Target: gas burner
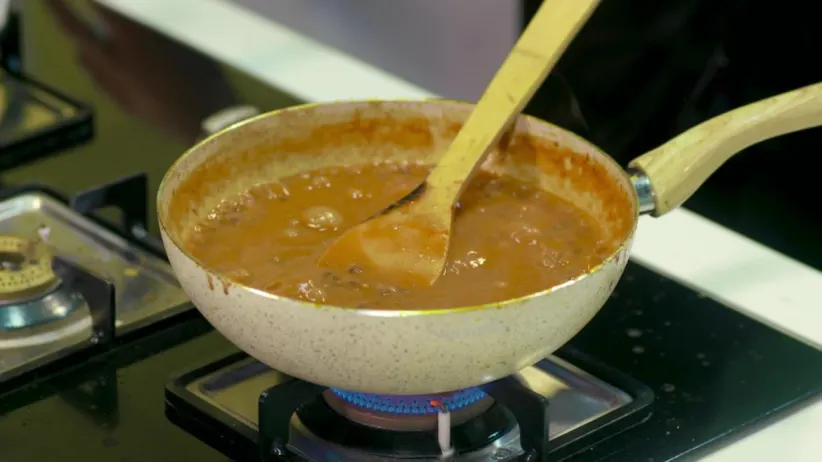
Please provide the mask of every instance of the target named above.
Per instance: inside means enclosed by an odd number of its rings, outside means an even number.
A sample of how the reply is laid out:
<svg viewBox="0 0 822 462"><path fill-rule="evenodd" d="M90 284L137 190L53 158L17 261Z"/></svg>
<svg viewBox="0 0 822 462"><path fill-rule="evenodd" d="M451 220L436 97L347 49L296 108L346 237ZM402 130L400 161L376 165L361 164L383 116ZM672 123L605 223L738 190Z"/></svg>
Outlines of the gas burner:
<svg viewBox="0 0 822 462"><path fill-rule="evenodd" d="M323 394L325 401L334 411L350 420L369 427L400 431L426 431L436 429L438 413L444 410L449 412L452 424L457 425L467 421L487 411L493 405L493 400L478 387L446 394L405 396L376 395L332 389L326 390Z"/></svg>
<svg viewBox="0 0 822 462"><path fill-rule="evenodd" d="M336 390L327 390L313 400L299 408L292 418L288 447L308 460L369 461L397 460L432 461L441 460L442 451L438 443L436 427L437 419L436 408L430 405L429 401L448 400L453 407L452 415L451 442L458 461L512 460L523 453L520 441L520 430L514 415L505 407L480 390L474 389L444 395L409 397L367 395ZM379 411L346 401L352 399L383 409Z"/></svg>
<svg viewBox="0 0 822 462"><path fill-rule="evenodd" d="M96 187L69 198L40 186L25 186L0 191L0 394L75 363L78 358L108 350L113 346L115 337L134 333L193 309L162 256L162 244L148 235L145 227L147 211L146 202L148 180L144 174L138 174ZM121 212L118 225L105 224L94 215L103 208L115 208Z"/></svg>
<svg viewBox="0 0 822 462"><path fill-rule="evenodd" d="M470 405L482 399L487 396L480 388L471 388L455 392L432 395L412 395L406 396L378 395L334 389L329 389L332 393L347 403L373 411L394 414L410 414L417 415L436 414L444 410L450 412L455 411Z"/></svg>
<svg viewBox="0 0 822 462"><path fill-rule="evenodd" d="M8 347L7 336L16 337L20 330L32 328L64 319L85 303L82 296L61 285L61 279L52 269L53 258L49 250L42 241L15 236L0 236L0 333L0 348ZM29 344L33 338L29 332ZM16 347L18 342L11 342Z"/></svg>
<svg viewBox="0 0 822 462"><path fill-rule="evenodd" d="M553 355L511 376L475 388L433 396L379 396L332 389L293 378L269 368L243 353L237 353L201 366L174 379L166 388L166 413L170 420L235 460L292 461L378 461L411 459L417 462L443 459L438 439L440 404L450 409L451 441L455 461L520 460L537 461L564 460L643 421L650 415L653 393L648 387L576 350L565 348L562 359Z"/></svg>
<svg viewBox="0 0 822 462"><path fill-rule="evenodd" d="M59 283L59 279L52 269L52 257L47 247L40 241L14 236L0 236L0 304L5 304L38 298L54 289Z"/></svg>

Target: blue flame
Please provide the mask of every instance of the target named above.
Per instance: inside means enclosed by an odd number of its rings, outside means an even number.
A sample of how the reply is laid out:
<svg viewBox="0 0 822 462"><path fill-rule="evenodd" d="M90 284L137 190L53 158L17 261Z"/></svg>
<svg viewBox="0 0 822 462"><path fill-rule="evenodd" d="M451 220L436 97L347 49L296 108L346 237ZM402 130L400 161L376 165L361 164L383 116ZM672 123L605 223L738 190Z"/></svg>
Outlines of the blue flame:
<svg viewBox="0 0 822 462"><path fill-rule="evenodd" d="M378 395L340 390L331 388L331 390L336 396L349 403L372 411L395 414L421 415L436 414L443 408L431 405L432 400L439 401L447 412L452 412L474 403L485 397L486 393L479 388L471 388L459 391L449 395L424 395L404 396Z"/></svg>

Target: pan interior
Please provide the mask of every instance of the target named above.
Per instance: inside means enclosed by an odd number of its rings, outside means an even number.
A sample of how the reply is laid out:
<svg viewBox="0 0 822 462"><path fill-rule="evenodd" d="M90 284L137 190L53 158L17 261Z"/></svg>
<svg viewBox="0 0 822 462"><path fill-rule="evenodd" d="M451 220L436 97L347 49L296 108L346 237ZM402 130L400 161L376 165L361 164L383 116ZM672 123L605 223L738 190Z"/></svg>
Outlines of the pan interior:
<svg viewBox="0 0 822 462"><path fill-rule="evenodd" d="M190 256L183 244L195 224L221 201L258 184L272 182L284 177L319 168L383 162L399 162L408 161L434 165L459 130L472 107L467 104L438 101L423 102L358 102L300 106L263 115L228 129L194 147L170 169L161 187L158 208L161 224L177 247ZM534 184L573 203L595 218L616 250L632 234L637 215L635 194L628 178L615 162L590 143L553 125L528 117L521 117L511 135L489 157L482 168L493 173L504 173Z"/></svg>

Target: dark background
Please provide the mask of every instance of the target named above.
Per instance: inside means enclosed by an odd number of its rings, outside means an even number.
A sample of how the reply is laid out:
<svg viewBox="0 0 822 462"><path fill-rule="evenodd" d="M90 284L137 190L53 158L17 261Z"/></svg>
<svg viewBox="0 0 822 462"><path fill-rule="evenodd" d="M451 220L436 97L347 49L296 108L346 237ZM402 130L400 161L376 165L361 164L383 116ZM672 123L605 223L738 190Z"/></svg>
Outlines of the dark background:
<svg viewBox="0 0 822 462"><path fill-rule="evenodd" d="M817 23L820 9L813 1L785 0L775 3L762 0L604 0L560 61L557 68L529 106L527 112L569 128L597 144L623 164L698 123L727 110L792 89L822 81L822 62L814 55L822 41L822 30ZM735 156L686 203L686 207L818 269L822 268L822 215L818 183L822 129L813 129L763 142ZM524 0L525 23L542 1Z"/></svg>

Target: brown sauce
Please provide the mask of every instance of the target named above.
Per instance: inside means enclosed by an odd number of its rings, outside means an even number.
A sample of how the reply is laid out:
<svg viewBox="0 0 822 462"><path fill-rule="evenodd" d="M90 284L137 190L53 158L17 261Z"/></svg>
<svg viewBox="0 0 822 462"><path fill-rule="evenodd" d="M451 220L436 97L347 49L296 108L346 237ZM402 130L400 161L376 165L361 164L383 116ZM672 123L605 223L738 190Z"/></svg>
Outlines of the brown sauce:
<svg viewBox="0 0 822 462"><path fill-rule="evenodd" d="M428 309L469 306L503 301L541 291L583 274L615 250L616 242L606 239L600 225L587 213L559 197L510 177L498 177L481 171L466 190L457 209L445 272L431 288L403 290L370 282L368 274L354 263L347 271L336 272L319 267L316 262L329 244L346 230L373 215L403 196L424 180L429 170L421 165L380 164L323 169L286 178L274 183L255 186L244 193L225 200L197 225L184 246L206 267L241 284L290 298L337 306L384 309Z"/></svg>

